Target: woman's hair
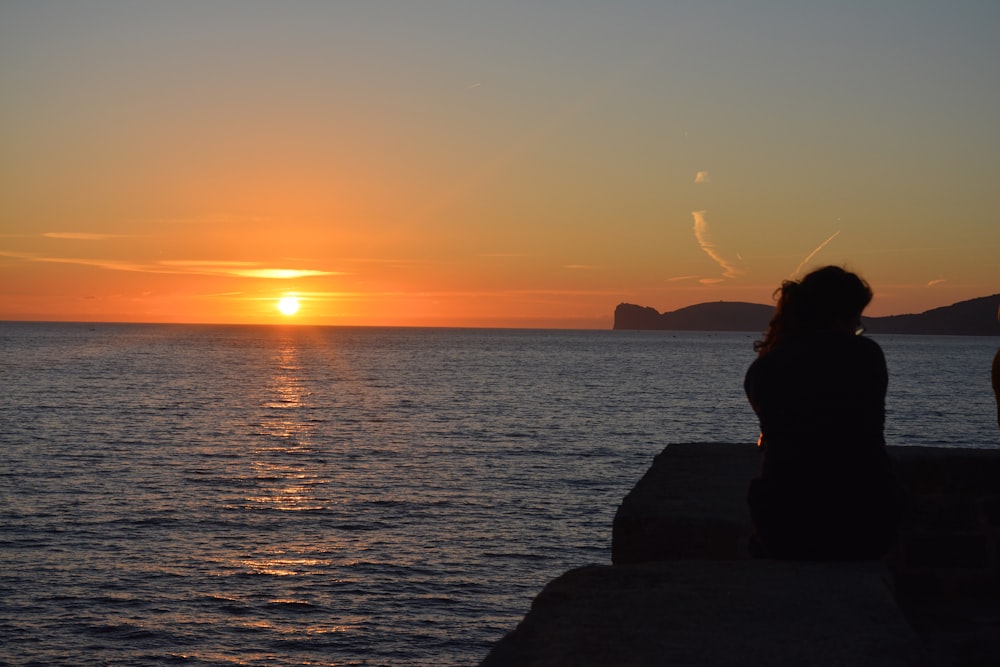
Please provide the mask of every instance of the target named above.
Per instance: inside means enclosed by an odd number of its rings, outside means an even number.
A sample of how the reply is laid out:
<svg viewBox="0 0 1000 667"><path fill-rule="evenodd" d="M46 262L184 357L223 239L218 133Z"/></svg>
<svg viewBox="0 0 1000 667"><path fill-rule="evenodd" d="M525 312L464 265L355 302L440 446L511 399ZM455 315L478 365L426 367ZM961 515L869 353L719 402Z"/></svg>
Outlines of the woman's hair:
<svg viewBox="0 0 1000 667"><path fill-rule="evenodd" d="M810 273L798 281L787 280L773 293L777 299L775 312L763 339L754 342L754 348L761 356L784 341L814 332L836 329L854 323L874 296L867 282L855 274L837 266L826 266Z"/></svg>

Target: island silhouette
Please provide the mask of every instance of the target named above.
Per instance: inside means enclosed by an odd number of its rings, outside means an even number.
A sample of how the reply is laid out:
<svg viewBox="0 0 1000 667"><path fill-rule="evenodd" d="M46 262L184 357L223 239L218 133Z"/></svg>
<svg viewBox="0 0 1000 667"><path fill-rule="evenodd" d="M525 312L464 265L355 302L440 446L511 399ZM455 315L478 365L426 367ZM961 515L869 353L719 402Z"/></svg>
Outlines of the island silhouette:
<svg viewBox="0 0 1000 667"><path fill-rule="evenodd" d="M618 330L728 331L760 332L766 330L775 306L743 302L718 301L693 305L673 311L661 313L651 307L622 303L615 308L613 329ZM862 317L862 323L868 333L879 334L947 335L966 335L979 336L1000 335L1000 323L997 319L1000 298L999 294L971 299L920 313L878 317Z"/></svg>

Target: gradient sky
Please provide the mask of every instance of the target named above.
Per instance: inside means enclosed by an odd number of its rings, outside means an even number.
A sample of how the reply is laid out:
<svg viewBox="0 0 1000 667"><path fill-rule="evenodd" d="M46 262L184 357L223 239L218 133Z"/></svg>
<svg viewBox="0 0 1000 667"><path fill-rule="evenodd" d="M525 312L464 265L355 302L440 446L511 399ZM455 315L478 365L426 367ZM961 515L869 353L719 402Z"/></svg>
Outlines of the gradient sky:
<svg viewBox="0 0 1000 667"><path fill-rule="evenodd" d="M870 2L594 0L200 1L0 0L0 319L41 320L581 327L610 328L615 305L625 301L667 310L716 299L768 303L780 281L827 262L845 265L868 278L877 294L868 315L917 312L1000 291L1000 2L963 0ZM295 293L302 300L299 314L283 321L277 298Z"/></svg>

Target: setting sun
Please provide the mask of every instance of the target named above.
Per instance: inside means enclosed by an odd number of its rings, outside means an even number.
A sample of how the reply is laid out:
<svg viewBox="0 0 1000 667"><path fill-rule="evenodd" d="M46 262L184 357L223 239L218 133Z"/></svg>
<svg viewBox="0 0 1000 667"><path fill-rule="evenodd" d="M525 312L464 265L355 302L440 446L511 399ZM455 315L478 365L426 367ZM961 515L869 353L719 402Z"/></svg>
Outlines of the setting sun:
<svg viewBox="0 0 1000 667"><path fill-rule="evenodd" d="M862 275L876 291L868 316L913 314L996 293L1000 280L1000 189L994 185L1000 129L991 110L1000 109L1000 2L927 3L906 12L908 30L898 30L899 13L912 3L805 3L794 13L764 3L726 3L725 12L694 3L616 2L612 21L569 0L510 4L499 14L484 1L396 3L408 9L386 13L380 3L314 2L256 3L216 0L210 12L197 3L103 3L131 9L98 13L95 3L0 2L0 93L3 130L0 160L0 321L50 321L425 327L611 329L619 302L668 311L719 300L771 305L774 288L821 265L840 265ZM173 35L191 36L177 49ZM692 43L706 46L693 60Z"/></svg>
<svg viewBox="0 0 1000 667"><path fill-rule="evenodd" d="M283 314L287 316L293 315L298 312L300 306L298 298L292 297L283 297L278 301L277 308Z"/></svg>

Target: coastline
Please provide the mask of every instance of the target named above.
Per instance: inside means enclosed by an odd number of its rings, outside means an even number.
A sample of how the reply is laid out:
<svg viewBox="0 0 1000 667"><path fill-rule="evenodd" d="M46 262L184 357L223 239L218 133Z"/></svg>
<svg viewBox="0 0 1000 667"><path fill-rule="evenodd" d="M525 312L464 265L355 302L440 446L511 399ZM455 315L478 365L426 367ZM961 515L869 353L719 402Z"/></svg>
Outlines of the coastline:
<svg viewBox="0 0 1000 667"><path fill-rule="evenodd" d="M774 305L720 301L693 305L673 311L661 313L653 308L622 302L615 308L613 330L716 331L736 331L765 332L774 313ZM916 314L881 316L862 316L862 323L867 332L876 334L991 336L1000 335L1000 324L997 320L997 313L1000 306L1000 293L964 301Z"/></svg>

